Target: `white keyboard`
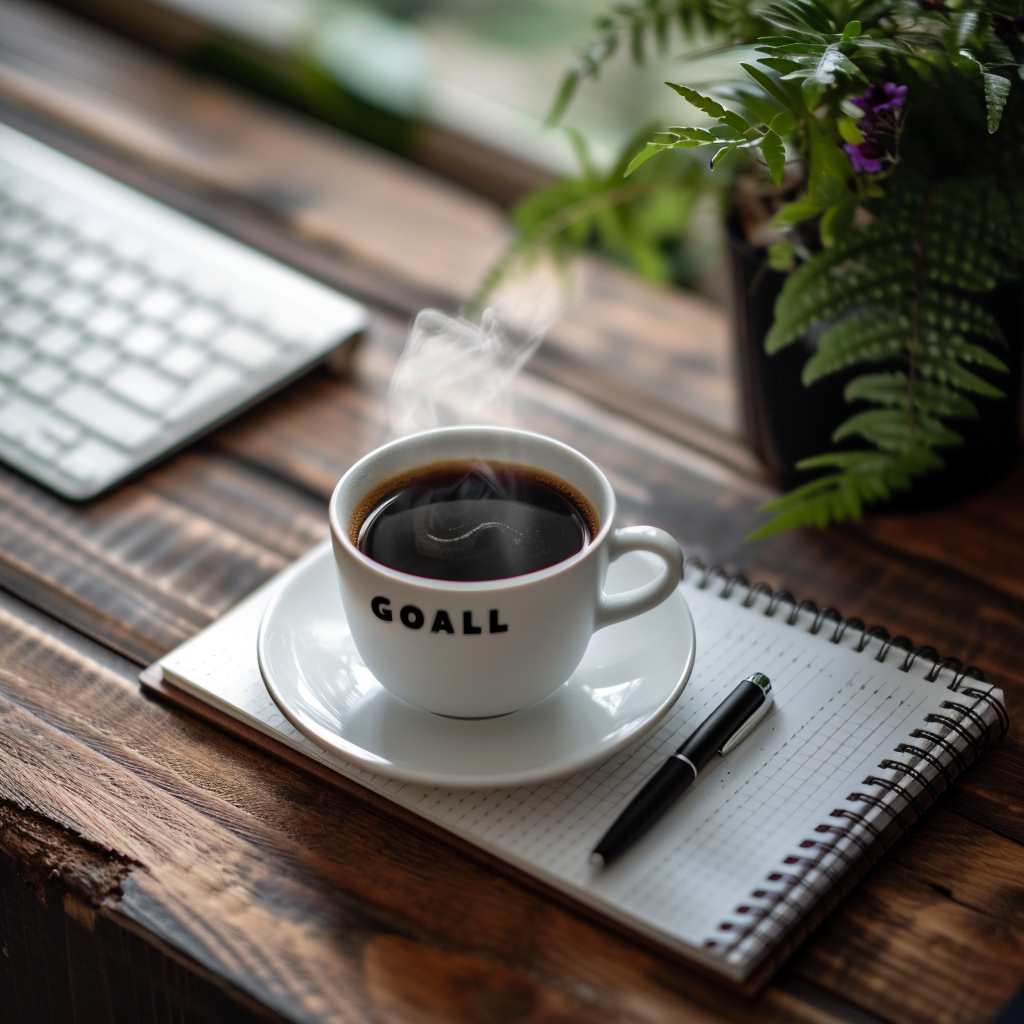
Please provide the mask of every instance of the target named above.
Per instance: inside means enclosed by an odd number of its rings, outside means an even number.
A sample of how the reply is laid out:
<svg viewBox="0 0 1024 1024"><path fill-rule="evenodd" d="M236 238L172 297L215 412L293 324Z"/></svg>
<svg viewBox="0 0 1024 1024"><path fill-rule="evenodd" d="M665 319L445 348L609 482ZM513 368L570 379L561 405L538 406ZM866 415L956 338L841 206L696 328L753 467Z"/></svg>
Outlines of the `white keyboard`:
<svg viewBox="0 0 1024 1024"><path fill-rule="evenodd" d="M348 298L10 128L0 125L0 459L73 500L91 498L327 357L365 326L366 310Z"/></svg>

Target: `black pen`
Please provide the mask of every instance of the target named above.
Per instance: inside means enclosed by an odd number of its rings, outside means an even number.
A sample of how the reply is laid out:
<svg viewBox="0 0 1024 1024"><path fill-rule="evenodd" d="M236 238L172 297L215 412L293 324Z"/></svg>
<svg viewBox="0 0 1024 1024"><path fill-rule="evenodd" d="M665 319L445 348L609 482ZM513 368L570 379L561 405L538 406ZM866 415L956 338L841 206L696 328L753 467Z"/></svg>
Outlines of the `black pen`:
<svg viewBox="0 0 1024 1024"><path fill-rule="evenodd" d="M770 710L772 699L770 680L761 673L753 673L741 682L644 785L593 850L589 861L598 866L604 866L612 861L648 830L690 785L715 754L725 756L753 731Z"/></svg>

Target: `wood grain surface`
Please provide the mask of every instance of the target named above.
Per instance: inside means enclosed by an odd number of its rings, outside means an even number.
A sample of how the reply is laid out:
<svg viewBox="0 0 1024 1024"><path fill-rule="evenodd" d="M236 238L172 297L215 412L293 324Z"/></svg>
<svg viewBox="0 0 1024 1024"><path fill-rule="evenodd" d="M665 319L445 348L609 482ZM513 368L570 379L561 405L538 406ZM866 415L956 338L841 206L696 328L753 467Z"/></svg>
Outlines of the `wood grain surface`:
<svg viewBox="0 0 1024 1024"><path fill-rule="evenodd" d="M985 1022L1024 980L1024 753L1017 724L1024 714L1024 468L989 493L934 512L881 516L859 526L744 543L772 489L740 440L726 318L700 299L648 287L594 260L585 266L578 300L491 416L561 437L605 467L620 497L622 521L668 528L690 554L843 610L978 665L1005 690L1014 727L831 917L772 984L753 1001L533 886L354 786L274 759L180 710L141 696L137 670L187 638L326 535L325 498L350 463L390 436L385 392L412 315L425 304L455 311L507 237L500 209L411 165L182 71L165 59L46 5L0 0L0 115L351 293L371 306L371 329L344 379L320 370L99 502L74 506L0 467L0 1002L19 1021L118 1021L601 1022Z"/></svg>

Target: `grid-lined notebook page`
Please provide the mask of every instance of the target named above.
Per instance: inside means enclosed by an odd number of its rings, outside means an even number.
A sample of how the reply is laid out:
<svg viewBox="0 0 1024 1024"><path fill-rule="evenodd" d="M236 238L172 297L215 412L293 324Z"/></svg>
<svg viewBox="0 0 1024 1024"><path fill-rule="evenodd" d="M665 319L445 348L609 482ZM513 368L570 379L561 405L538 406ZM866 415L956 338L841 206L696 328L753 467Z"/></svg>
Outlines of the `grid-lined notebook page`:
<svg viewBox="0 0 1024 1024"><path fill-rule="evenodd" d="M745 978L774 938L771 919L758 921L756 942L735 940L751 930L742 914L757 911L752 893L778 888L778 877L790 877L807 841L819 837L815 831L869 775L885 775L877 767L951 696L942 684L924 680L925 664L902 673L895 658L881 664L872 657L877 645L861 653L808 632L804 621L792 626L760 613L764 605L748 608L687 583L682 586L697 629L697 657L691 680L675 707L652 734L599 766L554 783L513 789L471 791L421 787L376 776L320 750L285 719L266 691L256 661L256 635L262 613L278 582L273 580L210 627L159 662L168 679L240 720L373 789L622 922L733 977ZM776 706L757 731L726 758L715 759L681 800L629 853L604 870L589 865L589 852L642 783L741 680L755 670L771 677ZM975 715L991 723L992 711L982 700ZM950 744L963 742L947 729ZM319 557L320 547L305 558Z"/></svg>

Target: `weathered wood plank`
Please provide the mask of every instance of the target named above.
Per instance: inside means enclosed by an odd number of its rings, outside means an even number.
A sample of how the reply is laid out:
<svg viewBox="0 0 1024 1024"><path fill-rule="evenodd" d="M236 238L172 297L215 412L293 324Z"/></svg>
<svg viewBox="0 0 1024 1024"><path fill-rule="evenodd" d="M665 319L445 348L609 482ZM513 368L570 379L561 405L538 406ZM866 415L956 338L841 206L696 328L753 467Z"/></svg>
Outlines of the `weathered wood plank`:
<svg viewBox="0 0 1024 1024"><path fill-rule="evenodd" d="M100 920L135 926L261 1003L297 1020L419 1020L433 1011L450 1020L665 1021L837 1021L779 989L750 1004L677 963L563 908L471 857L345 791L270 760L185 715L141 698L131 677L133 667L105 653L100 664L89 659L92 645L0 597L0 628L7 657L0 675L0 798L14 820L22 810L49 823L63 845L84 842L96 855L128 867L117 892L99 898L68 872L62 884Z"/></svg>
<svg viewBox="0 0 1024 1024"><path fill-rule="evenodd" d="M941 509L880 516L867 519L859 529L882 544L922 559L949 565L968 575L981 575L993 587L1024 601L1024 501L1024 462L1012 470L1004 480L982 494L963 499Z"/></svg>
<svg viewBox="0 0 1024 1024"><path fill-rule="evenodd" d="M1024 848L940 809L919 827L908 841L891 851L883 867L869 877L796 960L793 970L835 991L868 1010L903 1024L946 1024L966 1020L988 1021L1024 982ZM927 975L927 985L910 980Z"/></svg>
<svg viewBox="0 0 1024 1024"><path fill-rule="evenodd" d="M188 504L214 504L229 522L233 506L224 496L241 479L239 469L227 470L215 463L183 459L156 472L154 489L141 482L124 487L111 497L83 506L69 505L28 480L0 466L0 585L144 664L200 630L214 617L292 561L298 548L318 535L312 516L293 495L291 528L279 530L279 552L251 541L245 531L271 535L274 527L256 517L250 492L246 526L234 522L229 530L189 509ZM278 487L263 481L262 490L272 504L278 497ZM168 499L160 492L173 481L180 498ZM272 509L264 519L280 518L280 509Z"/></svg>

